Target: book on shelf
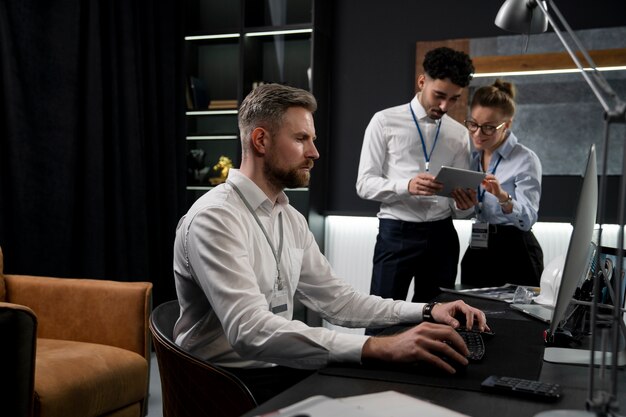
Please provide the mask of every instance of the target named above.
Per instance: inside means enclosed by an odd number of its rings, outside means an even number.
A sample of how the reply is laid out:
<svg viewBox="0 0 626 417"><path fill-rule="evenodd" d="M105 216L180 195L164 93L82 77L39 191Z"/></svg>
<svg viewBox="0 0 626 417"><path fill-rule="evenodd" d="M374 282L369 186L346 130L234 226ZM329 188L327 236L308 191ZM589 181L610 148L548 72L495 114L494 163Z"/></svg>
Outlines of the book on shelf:
<svg viewBox="0 0 626 417"><path fill-rule="evenodd" d="M198 110L206 110L208 106L209 102L209 97L208 90L206 84L202 79L195 77L190 77L189 85L190 89L191 100L193 105L193 109Z"/></svg>
<svg viewBox="0 0 626 417"><path fill-rule="evenodd" d="M189 84L186 89L186 102L187 110L194 110L194 107L190 86Z"/></svg>
<svg viewBox="0 0 626 417"><path fill-rule="evenodd" d="M209 110L230 109L236 109L238 105L238 101L236 99L232 100L211 100L208 107Z"/></svg>

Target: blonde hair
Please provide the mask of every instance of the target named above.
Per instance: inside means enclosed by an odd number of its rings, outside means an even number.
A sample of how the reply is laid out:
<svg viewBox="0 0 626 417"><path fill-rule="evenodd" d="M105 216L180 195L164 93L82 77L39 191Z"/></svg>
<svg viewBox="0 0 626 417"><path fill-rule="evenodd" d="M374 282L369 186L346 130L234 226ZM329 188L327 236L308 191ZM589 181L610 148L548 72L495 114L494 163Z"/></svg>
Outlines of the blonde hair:
<svg viewBox="0 0 626 417"><path fill-rule="evenodd" d="M492 85L480 87L474 93L471 103L470 108L477 106L487 107L500 109L504 115L504 116L512 118L515 113L516 107L515 101L516 89L513 83L505 81L497 78Z"/></svg>

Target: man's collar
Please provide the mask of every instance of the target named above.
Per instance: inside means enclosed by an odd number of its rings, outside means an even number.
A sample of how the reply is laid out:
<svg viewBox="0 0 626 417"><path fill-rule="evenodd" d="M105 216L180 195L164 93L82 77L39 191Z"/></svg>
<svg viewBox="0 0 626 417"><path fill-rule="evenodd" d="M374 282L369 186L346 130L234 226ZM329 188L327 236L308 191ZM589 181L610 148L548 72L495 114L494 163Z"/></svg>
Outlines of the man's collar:
<svg viewBox="0 0 626 417"><path fill-rule="evenodd" d="M422 121L428 123L437 123L437 121L432 119L427 115L426 110L421 103L419 99L421 95L421 92L418 92L414 97L410 104L412 108L415 113L417 120Z"/></svg>
<svg viewBox="0 0 626 417"><path fill-rule="evenodd" d="M272 204L267 195L248 177L242 173L239 169L231 168L228 175L228 180L235 184L246 198L251 207L255 210L266 202L266 204L270 205ZM276 202L277 205L285 205L289 204L289 200L284 192L279 192Z"/></svg>

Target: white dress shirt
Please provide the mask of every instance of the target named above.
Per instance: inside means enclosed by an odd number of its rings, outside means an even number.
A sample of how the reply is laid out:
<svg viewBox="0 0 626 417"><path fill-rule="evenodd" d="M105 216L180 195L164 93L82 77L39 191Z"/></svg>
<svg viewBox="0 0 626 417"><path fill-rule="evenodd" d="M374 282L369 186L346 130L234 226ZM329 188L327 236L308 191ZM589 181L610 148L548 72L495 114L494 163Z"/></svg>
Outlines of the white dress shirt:
<svg viewBox="0 0 626 417"><path fill-rule="evenodd" d="M281 192L275 206L258 187L238 170L230 169L228 179L239 188L273 240L274 247L279 248L278 214L282 212L283 234L283 249L280 263L281 277L287 292L287 307L284 312L273 314L270 309L277 270L274 255L263 232L231 184L219 185L198 199L179 223L176 233L174 252L174 271L176 288L181 309L181 315L175 326L174 335L177 344L204 359L223 366L240 367L263 367L277 364L299 368L320 368L331 362L360 362L362 348L368 336L341 333L323 328L311 327L292 319L294 297L332 323L348 327L363 327L421 321L423 304L389 300L360 293L335 276L327 260L321 253L304 217L288 203L288 197Z"/></svg>
<svg viewBox="0 0 626 417"><path fill-rule="evenodd" d="M504 143L495 150L491 158L487 173L493 173L495 167L495 175L504 191L508 192L512 196L513 209L511 213L507 214L503 212L502 208L498 203L498 198L492 194L484 192L482 204L476 210L478 220L492 224L511 225L525 231L530 230L537 220L541 193L542 168L539 158L533 151L521 144L513 133L510 132ZM474 171L482 171L481 152L474 152L471 167Z"/></svg>
<svg viewBox="0 0 626 417"><path fill-rule="evenodd" d="M408 190L409 181L419 173L426 171L426 161L419 133L409 107L409 102L402 105L386 109L376 113L372 118L364 134L356 187L358 195L362 198L381 202L378 217L415 222L421 222L441 220L451 216L455 210L454 199L439 196L427 197L411 195ZM434 150L433 145L437 130L437 122L429 118L416 95L410 103L420 127L424 140L427 152L430 156L429 172L436 177L442 166L449 166L468 169L470 160L470 141L467 129L462 125L447 115L442 116L440 130ZM463 218L467 211L456 213Z"/></svg>

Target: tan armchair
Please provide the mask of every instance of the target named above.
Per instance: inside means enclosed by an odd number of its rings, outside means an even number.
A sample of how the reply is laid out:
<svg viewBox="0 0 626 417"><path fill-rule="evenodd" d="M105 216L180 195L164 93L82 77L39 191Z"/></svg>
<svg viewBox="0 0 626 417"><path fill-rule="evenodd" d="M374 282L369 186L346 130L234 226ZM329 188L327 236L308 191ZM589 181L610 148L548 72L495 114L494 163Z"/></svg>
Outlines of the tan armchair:
<svg viewBox="0 0 626 417"><path fill-rule="evenodd" d="M3 275L3 256L0 248L0 374L7 389L0 390L0 414L15 417L27 416L44 417L140 417L144 415L148 392L150 349L148 322L151 309L152 284L148 282L124 282L84 279L74 279L16 275Z"/></svg>

